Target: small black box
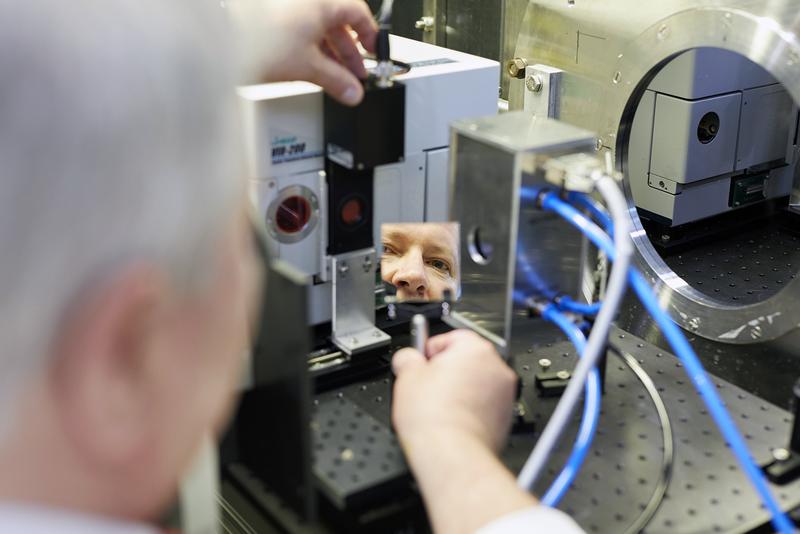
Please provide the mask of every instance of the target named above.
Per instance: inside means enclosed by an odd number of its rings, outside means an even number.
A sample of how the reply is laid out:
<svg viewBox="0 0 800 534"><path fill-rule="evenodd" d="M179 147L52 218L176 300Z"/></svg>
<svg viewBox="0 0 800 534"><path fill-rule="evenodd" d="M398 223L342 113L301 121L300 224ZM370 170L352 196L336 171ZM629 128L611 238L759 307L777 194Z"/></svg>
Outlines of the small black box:
<svg viewBox="0 0 800 534"><path fill-rule="evenodd" d="M363 101L357 107L349 107L339 103L326 94L324 102L324 127L326 154L328 159L348 169L359 170L373 169L378 166L403 161L405 149L405 86L395 81L391 87L381 88L376 86L372 77L365 84L365 95Z"/></svg>

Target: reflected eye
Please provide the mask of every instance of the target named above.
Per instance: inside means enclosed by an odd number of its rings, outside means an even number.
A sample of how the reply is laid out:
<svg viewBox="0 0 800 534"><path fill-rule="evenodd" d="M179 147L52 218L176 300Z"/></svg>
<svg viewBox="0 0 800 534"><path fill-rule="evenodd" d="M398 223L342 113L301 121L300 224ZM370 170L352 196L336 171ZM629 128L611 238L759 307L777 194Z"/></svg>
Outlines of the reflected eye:
<svg viewBox="0 0 800 534"><path fill-rule="evenodd" d="M437 259L433 259L428 262L430 266L439 271L446 274L451 274L451 270L449 264L443 260Z"/></svg>

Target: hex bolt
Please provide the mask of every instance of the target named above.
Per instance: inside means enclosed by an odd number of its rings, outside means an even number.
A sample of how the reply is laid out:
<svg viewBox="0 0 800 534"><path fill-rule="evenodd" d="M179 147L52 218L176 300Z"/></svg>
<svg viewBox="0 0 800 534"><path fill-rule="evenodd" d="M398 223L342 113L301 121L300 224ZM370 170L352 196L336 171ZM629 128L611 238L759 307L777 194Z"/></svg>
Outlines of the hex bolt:
<svg viewBox="0 0 800 534"><path fill-rule="evenodd" d="M556 377L561 380L568 380L571 376L569 371L563 370L556 372Z"/></svg>
<svg viewBox="0 0 800 534"><path fill-rule="evenodd" d="M542 90L544 82L542 78L539 74L531 74L526 79L526 87L530 92L538 93Z"/></svg>
<svg viewBox="0 0 800 534"><path fill-rule="evenodd" d="M507 72L512 78L519 79L524 79L525 75L525 70L529 63L524 58L516 57L506 64Z"/></svg>

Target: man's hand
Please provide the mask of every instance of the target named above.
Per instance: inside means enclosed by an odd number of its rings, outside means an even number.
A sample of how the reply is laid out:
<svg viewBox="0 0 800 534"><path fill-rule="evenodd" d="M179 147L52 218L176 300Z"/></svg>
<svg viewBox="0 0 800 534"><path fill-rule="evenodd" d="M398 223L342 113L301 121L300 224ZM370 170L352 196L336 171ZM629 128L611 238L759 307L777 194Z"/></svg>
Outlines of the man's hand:
<svg viewBox="0 0 800 534"><path fill-rule="evenodd" d="M318 84L333 97L347 105L356 105L363 97L363 88L358 79L367 76L357 44L359 40L366 50L374 51L377 26L364 0L239 0L239 4L231 3L231 7L244 34L246 55L255 55L257 59L249 58L262 82L303 80Z"/></svg>
<svg viewBox="0 0 800 534"><path fill-rule="evenodd" d="M517 487L514 477L496 457L509 429L517 378L511 369L503 362L490 343L468 331L455 331L429 340L427 346L428 359L414 349L403 349L396 354L392 362L396 377L393 399L393 420L408 461L422 492L435 532L441 534L473 532L495 519L510 513L533 506L536 502L534 498Z"/></svg>
<svg viewBox="0 0 800 534"><path fill-rule="evenodd" d="M430 361L414 349L403 349L394 356L393 363L396 379L393 401L393 415L395 427L402 441L412 447L426 442L432 434L450 434L458 438L475 440L493 451L499 450L507 434L511 419L517 376L501 359L489 342L471 332L460 330L429 339L427 348Z"/></svg>

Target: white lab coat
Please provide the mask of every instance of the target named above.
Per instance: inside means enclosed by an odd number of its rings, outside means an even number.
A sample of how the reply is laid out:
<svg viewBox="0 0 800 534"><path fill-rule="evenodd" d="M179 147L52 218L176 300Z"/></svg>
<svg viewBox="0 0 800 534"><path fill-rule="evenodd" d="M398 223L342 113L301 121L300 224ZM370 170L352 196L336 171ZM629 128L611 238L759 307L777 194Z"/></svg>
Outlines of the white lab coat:
<svg viewBox="0 0 800 534"><path fill-rule="evenodd" d="M97 517L78 512L28 504L8 503L0 503L0 534L153 534L161 533L152 527L144 524L121 521L109 518Z"/></svg>
<svg viewBox="0 0 800 534"><path fill-rule="evenodd" d="M0 504L0 534L161 534L158 530L148 525L92 516L83 513L26 504L8 504ZM582 530L566 515L556 510L542 506L538 506L505 516L480 529L477 534L528 534L532 533L583 534Z"/></svg>
<svg viewBox="0 0 800 534"><path fill-rule="evenodd" d="M476 534L584 534L583 530L567 515L560 511L544 506L536 506L516 512L500 518L480 529Z"/></svg>

